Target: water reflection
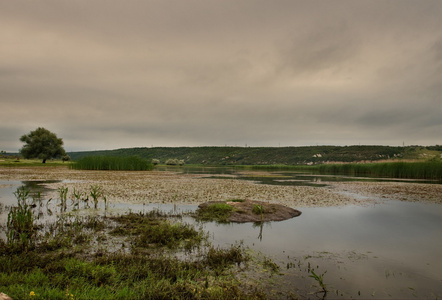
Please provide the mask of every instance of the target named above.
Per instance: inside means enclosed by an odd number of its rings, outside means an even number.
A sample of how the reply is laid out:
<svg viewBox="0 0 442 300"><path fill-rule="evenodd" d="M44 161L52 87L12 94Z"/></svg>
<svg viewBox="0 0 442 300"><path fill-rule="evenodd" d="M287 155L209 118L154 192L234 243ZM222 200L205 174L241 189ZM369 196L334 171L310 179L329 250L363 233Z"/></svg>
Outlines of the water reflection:
<svg viewBox="0 0 442 300"><path fill-rule="evenodd" d="M367 207L319 208L304 208L300 217L278 222L273 222L260 226L258 238L256 232L256 226L249 224L223 225L208 223L205 228L212 233L213 242L221 246L227 246L239 240L256 251L266 253L283 266L295 261L301 262L301 268L285 270L288 276L279 278L290 286L294 286L290 280L299 280L299 272L303 271L307 281L308 276L305 270L307 264L315 265L320 272L328 271L323 279L336 290L347 291L342 297L339 293L333 296L345 298L350 297L349 290L353 290L352 297L361 295L365 297L374 294L373 298L384 297L390 294L397 298L414 297L413 293L420 297L435 295L442 296L442 258L441 254L442 244L441 234L442 222L442 209L439 205L390 201L385 204Z"/></svg>
<svg viewBox="0 0 442 300"><path fill-rule="evenodd" d="M261 242L263 237L263 232L264 222L255 222L253 227L259 227L259 233L258 238Z"/></svg>

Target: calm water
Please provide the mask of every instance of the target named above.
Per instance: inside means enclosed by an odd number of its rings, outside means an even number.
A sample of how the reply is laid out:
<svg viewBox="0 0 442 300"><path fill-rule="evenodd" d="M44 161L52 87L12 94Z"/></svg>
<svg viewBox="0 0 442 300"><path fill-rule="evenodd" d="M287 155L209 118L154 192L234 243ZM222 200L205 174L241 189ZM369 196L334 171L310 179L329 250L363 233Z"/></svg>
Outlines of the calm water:
<svg viewBox="0 0 442 300"><path fill-rule="evenodd" d="M165 167L158 167L157 170L168 171L186 174L201 174L206 175L206 178L217 178L222 179L229 178L233 178L241 180L248 180L253 181L259 184L303 186L327 186L326 182L362 181L379 182L399 182L422 183L441 184L441 181L431 180L416 180L383 178L340 175L326 175L313 172L283 170L253 169L229 167L181 167L167 166Z"/></svg>
<svg viewBox="0 0 442 300"><path fill-rule="evenodd" d="M206 229L213 233L213 240L220 245L229 245L241 240L248 246L269 256L281 265L281 271L287 275L278 277L281 289L296 286L300 288L299 292L307 297L314 280L308 277L308 264L318 274L324 273L324 281L334 293L329 293L328 298L346 298L350 297L371 298L402 298L431 298L442 297L442 210L440 205L436 205L390 201L384 204L368 207L316 208L303 208L301 216L281 222L272 222L264 225L260 235L261 227L248 224L218 225L214 223L206 224Z"/></svg>
<svg viewBox="0 0 442 300"><path fill-rule="evenodd" d="M328 288L327 299L340 298L377 299L419 298L442 299L442 206L434 204L412 203L396 201L387 201L382 204L363 206L349 206L337 208L303 208L301 216L286 221L261 224L229 224L205 223L204 230L209 231L213 243L222 247L241 242L255 252L270 258L280 266L280 275L276 274L269 278L262 278L264 287L268 281L269 287L281 292L294 292L304 297L315 299L323 296L315 285L315 280L309 277L311 269L318 275L323 274L323 279ZM122 211L130 209L135 211L139 210L160 209L166 211L191 211L196 209L196 205L140 205L112 204L113 209ZM11 205L15 203L14 191L24 183L15 181L0 181L0 204ZM272 178L275 184L282 180L283 184L292 183L299 184L300 179L285 172L272 177L272 172L265 179ZM323 184L320 177L302 175L308 184ZM0 217L2 225L6 221L5 208ZM219 176L219 169L207 176ZM193 219L185 217L184 222L194 223ZM233 174L228 171L220 174Z"/></svg>

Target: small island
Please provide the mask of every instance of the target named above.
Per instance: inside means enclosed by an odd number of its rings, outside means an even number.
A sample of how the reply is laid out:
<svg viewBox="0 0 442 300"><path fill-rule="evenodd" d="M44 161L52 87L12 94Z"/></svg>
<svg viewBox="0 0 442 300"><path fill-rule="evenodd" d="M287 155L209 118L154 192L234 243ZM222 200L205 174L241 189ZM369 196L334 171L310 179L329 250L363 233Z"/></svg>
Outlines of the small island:
<svg viewBox="0 0 442 300"><path fill-rule="evenodd" d="M199 205L195 215L196 219L203 221L215 221L223 223L233 222L237 223L256 222L283 221L301 215L301 212L295 209L283 205L253 200L233 199L235 200L219 201L210 201Z"/></svg>

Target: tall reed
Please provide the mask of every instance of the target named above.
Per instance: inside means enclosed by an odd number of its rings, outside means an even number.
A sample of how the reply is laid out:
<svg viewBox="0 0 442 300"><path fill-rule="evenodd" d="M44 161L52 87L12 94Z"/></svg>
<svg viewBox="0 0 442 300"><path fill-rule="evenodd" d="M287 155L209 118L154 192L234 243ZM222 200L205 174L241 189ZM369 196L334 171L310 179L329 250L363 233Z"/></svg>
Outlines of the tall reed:
<svg viewBox="0 0 442 300"><path fill-rule="evenodd" d="M317 166L320 173L345 174L349 175L360 176L386 177L393 178L421 179L425 179L442 181L442 162L434 161L429 161L425 162L402 162L380 163L356 164L357 163L347 164L330 164Z"/></svg>
<svg viewBox="0 0 442 300"><path fill-rule="evenodd" d="M110 156L86 156L71 165L71 168L75 169L86 170L105 170L128 171L139 171L152 170L154 166L151 162L145 159L135 156L126 157Z"/></svg>

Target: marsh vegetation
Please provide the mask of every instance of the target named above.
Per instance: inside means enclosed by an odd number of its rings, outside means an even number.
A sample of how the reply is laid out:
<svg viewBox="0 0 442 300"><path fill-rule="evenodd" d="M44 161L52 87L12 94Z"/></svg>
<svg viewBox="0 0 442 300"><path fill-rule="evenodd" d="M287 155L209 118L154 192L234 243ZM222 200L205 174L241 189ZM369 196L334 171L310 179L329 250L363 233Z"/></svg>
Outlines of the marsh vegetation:
<svg viewBox="0 0 442 300"><path fill-rule="evenodd" d="M141 171L152 170L154 166L151 162L145 159L141 158L137 156L121 157L117 156L86 156L71 164L71 168L81 170L104 170L127 171Z"/></svg>
<svg viewBox="0 0 442 300"><path fill-rule="evenodd" d="M207 234L192 225L181 223L181 215L170 215L156 211L124 214L112 216L96 209L85 215L77 213L75 204L65 206L61 198L52 203L61 209L53 221L39 222L43 214L39 205L46 206L49 201L42 201L31 196L29 190L20 187L16 192L17 204L10 208L6 228L7 236L6 241L0 240L0 264L2 268L0 275L0 290L15 299L205 299L262 299L266 295L256 286L248 286L237 279L235 274L246 268L250 258L244 247L239 244L226 248L215 247L208 242Z"/></svg>
<svg viewBox="0 0 442 300"><path fill-rule="evenodd" d="M323 174L342 174L356 176L361 176L384 177L389 178L412 179L424 179L442 181L442 161L438 160L433 161L417 162L396 162L380 163L350 164L333 164L321 165L317 167L318 171Z"/></svg>

